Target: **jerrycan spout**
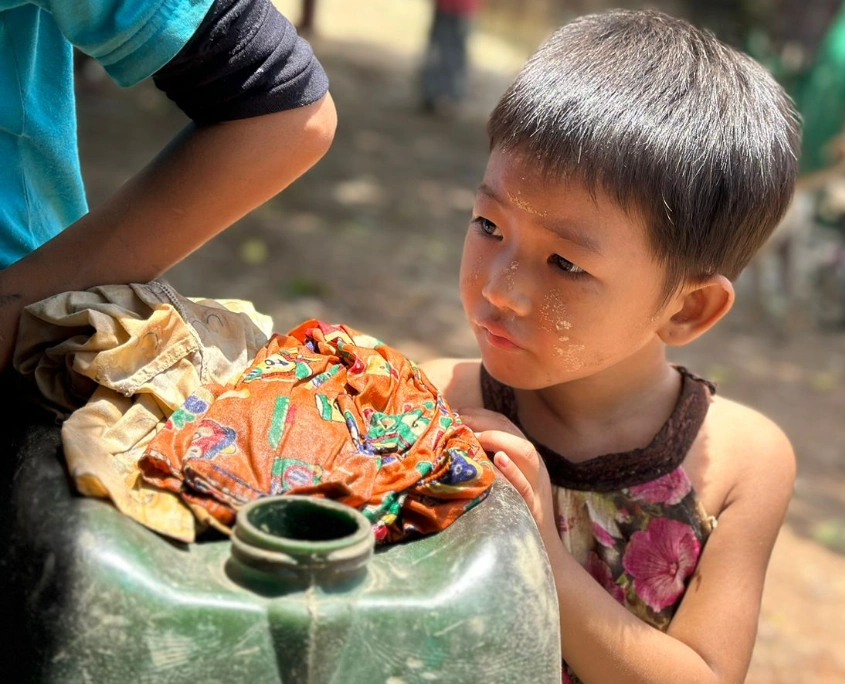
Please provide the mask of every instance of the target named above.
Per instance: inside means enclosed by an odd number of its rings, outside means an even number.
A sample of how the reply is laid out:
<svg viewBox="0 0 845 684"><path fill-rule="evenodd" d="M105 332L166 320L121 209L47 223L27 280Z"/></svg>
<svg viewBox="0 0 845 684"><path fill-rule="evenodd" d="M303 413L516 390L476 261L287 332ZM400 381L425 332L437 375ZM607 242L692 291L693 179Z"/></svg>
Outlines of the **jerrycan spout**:
<svg viewBox="0 0 845 684"><path fill-rule="evenodd" d="M301 682L305 684L326 684L337 680L337 667L354 619L358 590L367 574L367 565L373 555L375 540L370 521L357 510L335 501L307 496L284 495L259 499L244 506L238 512L232 537L231 554L226 567L229 577L242 586L271 600L267 607L267 620L281 682ZM337 601L327 600L332 595L343 598Z"/></svg>
<svg viewBox="0 0 845 684"><path fill-rule="evenodd" d="M315 497L286 495L259 499L242 507L238 512L232 538L231 557L226 569L233 580L261 594L277 595L317 585L325 589L349 587L361 581L367 573L367 565L373 554L375 540L369 520L357 510L335 501Z"/></svg>

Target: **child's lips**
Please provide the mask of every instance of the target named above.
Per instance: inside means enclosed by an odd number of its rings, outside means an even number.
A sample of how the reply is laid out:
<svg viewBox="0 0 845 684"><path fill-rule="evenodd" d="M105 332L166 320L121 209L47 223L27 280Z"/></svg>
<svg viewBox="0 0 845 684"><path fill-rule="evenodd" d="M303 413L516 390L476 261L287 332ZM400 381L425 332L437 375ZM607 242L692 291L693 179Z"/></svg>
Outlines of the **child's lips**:
<svg viewBox="0 0 845 684"><path fill-rule="evenodd" d="M490 321L483 321L478 324L484 333L486 340L492 345L505 350L515 350L521 348L514 340L506 329Z"/></svg>

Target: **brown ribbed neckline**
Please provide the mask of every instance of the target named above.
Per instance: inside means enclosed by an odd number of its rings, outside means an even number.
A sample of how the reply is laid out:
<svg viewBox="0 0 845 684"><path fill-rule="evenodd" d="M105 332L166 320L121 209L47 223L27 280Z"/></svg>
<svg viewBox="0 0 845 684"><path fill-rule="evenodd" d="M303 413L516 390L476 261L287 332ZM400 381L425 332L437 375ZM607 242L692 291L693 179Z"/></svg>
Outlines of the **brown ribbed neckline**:
<svg viewBox="0 0 845 684"><path fill-rule="evenodd" d="M542 444L532 440L547 467L553 485L571 489L605 492L646 483L671 472L683 462L705 418L715 385L691 373L684 367L676 366L682 377L681 392L671 415L648 446L629 451L602 455L583 462L574 463ZM513 388L496 381L481 365L481 387L484 407L504 414L526 435L519 419Z"/></svg>

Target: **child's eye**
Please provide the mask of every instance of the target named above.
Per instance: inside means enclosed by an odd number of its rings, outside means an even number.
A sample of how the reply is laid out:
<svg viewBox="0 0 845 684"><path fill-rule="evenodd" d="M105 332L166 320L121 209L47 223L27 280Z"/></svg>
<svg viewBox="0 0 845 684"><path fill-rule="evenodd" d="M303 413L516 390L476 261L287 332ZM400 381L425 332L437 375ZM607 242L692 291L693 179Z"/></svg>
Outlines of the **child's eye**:
<svg viewBox="0 0 845 684"><path fill-rule="evenodd" d="M586 273L586 271L567 259L559 255L552 255L548 261L563 271L570 274L577 275Z"/></svg>
<svg viewBox="0 0 845 684"><path fill-rule="evenodd" d="M490 236L499 236L500 234L498 227L492 221L480 216L473 219L472 223L477 226L481 233Z"/></svg>

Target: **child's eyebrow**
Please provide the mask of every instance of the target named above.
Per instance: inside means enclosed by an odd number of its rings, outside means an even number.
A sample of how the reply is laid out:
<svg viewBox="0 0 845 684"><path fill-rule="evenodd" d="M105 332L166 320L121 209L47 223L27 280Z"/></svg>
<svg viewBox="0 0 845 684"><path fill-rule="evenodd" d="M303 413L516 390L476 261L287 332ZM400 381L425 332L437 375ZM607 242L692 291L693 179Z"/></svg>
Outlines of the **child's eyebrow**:
<svg viewBox="0 0 845 684"><path fill-rule="evenodd" d="M502 204L502 199L495 189L486 183L483 182L478 185L477 192L486 196Z"/></svg>
<svg viewBox="0 0 845 684"><path fill-rule="evenodd" d="M601 256L603 253L600 243L577 225L566 219L557 219L549 218L545 212L541 213L532 209L516 197L508 193L511 202L537 216L542 227L556 236L580 247L585 250ZM496 202L503 205L508 204L494 188L487 184L482 182L478 187L477 191Z"/></svg>
<svg viewBox="0 0 845 684"><path fill-rule="evenodd" d="M580 229L569 220L541 219L540 223L545 229L559 237L597 255L602 256L603 254L601 246L597 240Z"/></svg>

